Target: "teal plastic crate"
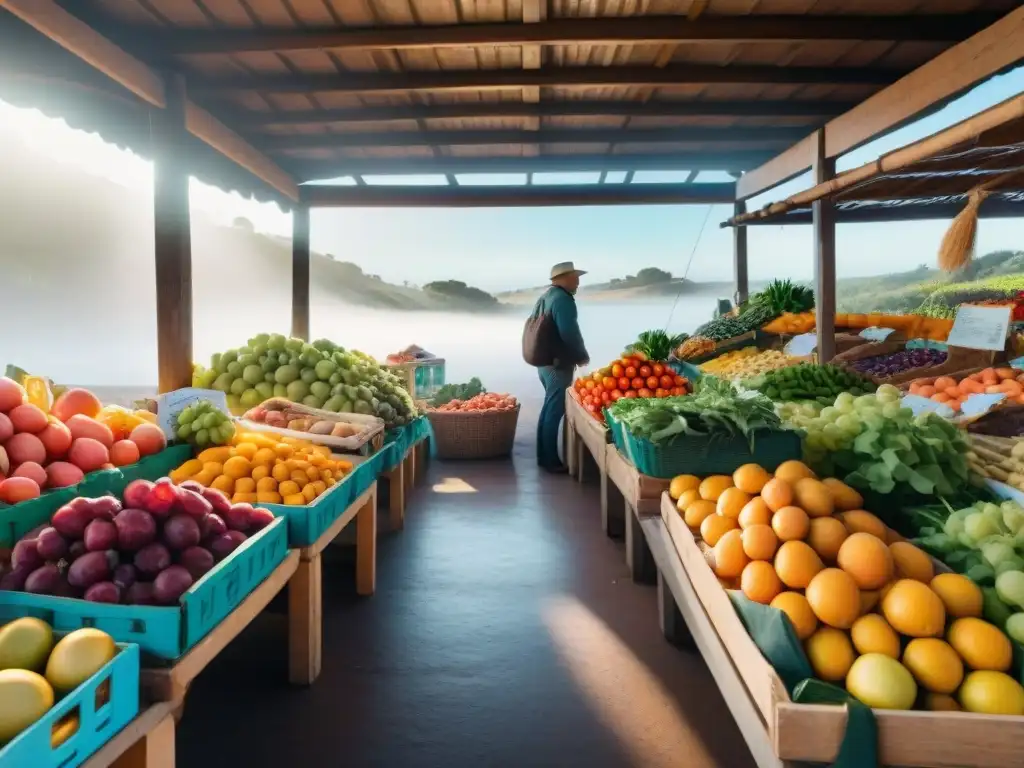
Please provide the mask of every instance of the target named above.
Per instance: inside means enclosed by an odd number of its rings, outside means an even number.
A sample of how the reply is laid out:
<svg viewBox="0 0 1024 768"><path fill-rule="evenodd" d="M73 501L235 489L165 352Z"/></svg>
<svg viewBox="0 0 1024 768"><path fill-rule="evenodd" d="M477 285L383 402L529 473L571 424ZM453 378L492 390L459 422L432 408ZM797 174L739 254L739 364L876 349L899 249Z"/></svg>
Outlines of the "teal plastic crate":
<svg viewBox="0 0 1024 768"><path fill-rule="evenodd" d="M626 450L623 425L612 415L607 408L603 410L606 424L608 428L611 441L621 453L625 454Z"/></svg>
<svg viewBox="0 0 1024 768"><path fill-rule="evenodd" d="M284 560L288 552L288 522L280 517L251 537L192 586L182 597L178 606L145 606L96 603L78 599L0 591L0 622L23 616L35 616L48 622L57 631L70 631L84 627L96 627L110 634L116 641L136 643L146 652L162 659L175 659L188 651L234 610Z"/></svg>
<svg viewBox="0 0 1024 768"><path fill-rule="evenodd" d="M425 439L430 439L432 434L429 419L425 416L420 416L411 423L388 431L385 437L385 443L380 453L384 455L381 471L387 471L392 469L403 460L411 447Z"/></svg>
<svg viewBox="0 0 1024 768"><path fill-rule="evenodd" d="M76 768L102 747L135 718L139 711L140 651L136 644L118 644L118 654L94 675L72 692L60 700L38 721L0 749L0 768ZM51 737L55 726L74 714L79 722L77 730L57 747L51 746ZM104 697L99 696L101 685L106 689Z"/></svg>
<svg viewBox="0 0 1024 768"><path fill-rule="evenodd" d="M381 471L381 465L385 457L382 451L365 461L358 463L348 475L308 505L295 506L276 504L263 504L259 506L269 508L274 514L287 520L289 541L293 547L301 547L313 545L327 529L364 493L369 489L376 480Z"/></svg>
<svg viewBox="0 0 1024 768"><path fill-rule="evenodd" d="M753 451L747 438L740 436L705 437L701 436L679 436L670 444L656 445L643 438L639 438L622 428L625 450L620 449L626 457L642 474L661 479L669 479L680 474L692 474L700 476L715 474L732 474L738 467L748 463L757 463L771 473L784 461L802 458L801 440L798 432L761 430L754 434Z"/></svg>

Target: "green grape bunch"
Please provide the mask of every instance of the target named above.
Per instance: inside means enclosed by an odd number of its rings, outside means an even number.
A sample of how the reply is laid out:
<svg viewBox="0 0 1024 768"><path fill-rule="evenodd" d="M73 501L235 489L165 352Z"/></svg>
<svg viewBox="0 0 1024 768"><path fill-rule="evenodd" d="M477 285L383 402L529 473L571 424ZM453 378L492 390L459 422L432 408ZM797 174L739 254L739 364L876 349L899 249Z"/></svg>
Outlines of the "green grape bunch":
<svg viewBox="0 0 1024 768"><path fill-rule="evenodd" d="M177 427L176 432L178 439L187 441L201 448L228 444L235 433L235 425L229 416L219 409L209 400L201 400L186 407L178 413L176 423Z"/></svg>

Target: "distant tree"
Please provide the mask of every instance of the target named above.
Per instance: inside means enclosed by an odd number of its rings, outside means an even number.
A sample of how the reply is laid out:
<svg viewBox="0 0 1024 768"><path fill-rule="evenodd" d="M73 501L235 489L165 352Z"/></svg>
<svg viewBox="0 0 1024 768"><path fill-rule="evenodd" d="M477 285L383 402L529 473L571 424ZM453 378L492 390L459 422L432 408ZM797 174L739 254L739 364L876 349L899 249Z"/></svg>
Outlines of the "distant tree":
<svg viewBox="0 0 1024 768"><path fill-rule="evenodd" d="M364 274L363 273L362 269L357 265L353 263L349 262L336 262L338 265L340 267L347 271L360 275Z"/></svg>
<svg viewBox="0 0 1024 768"><path fill-rule="evenodd" d="M492 306L498 303L497 298L483 290L466 285L463 281L450 280L448 281L437 281L428 283L423 286L424 291L442 296L460 299L483 306Z"/></svg>
<svg viewBox="0 0 1024 768"><path fill-rule="evenodd" d="M667 282L672 279L672 273L653 267L649 267L640 270L632 280L635 285L652 285Z"/></svg>
<svg viewBox="0 0 1024 768"><path fill-rule="evenodd" d="M256 231L254 225L247 217L235 217L232 224L233 228L240 229L253 233Z"/></svg>
<svg viewBox="0 0 1024 768"><path fill-rule="evenodd" d="M621 284L625 281L624 280L620 278L612 278L610 281L610 285L617 285Z"/></svg>

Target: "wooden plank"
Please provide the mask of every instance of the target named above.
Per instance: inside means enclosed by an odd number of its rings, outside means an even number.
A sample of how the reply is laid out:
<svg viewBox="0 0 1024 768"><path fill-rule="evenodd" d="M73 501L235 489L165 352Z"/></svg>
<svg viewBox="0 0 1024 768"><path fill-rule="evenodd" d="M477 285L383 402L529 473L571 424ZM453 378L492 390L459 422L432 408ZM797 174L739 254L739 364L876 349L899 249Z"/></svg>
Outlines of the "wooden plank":
<svg viewBox="0 0 1024 768"><path fill-rule="evenodd" d="M805 135L807 129L784 127L741 127L737 128L703 127L618 128L558 128L539 130L500 129L470 130L365 131L327 134L279 136L262 140L259 147L268 152L290 152L298 150L331 150L367 147L462 146L496 145L534 143L549 144L612 143L625 142L655 144L659 143L704 142L713 150L714 144L745 142L756 146L793 141Z"/></svg>
<svg viewBox="0 0 1024 768"><path fill-rule="evenodd" d="M749 293L748 264L748 234L745 227L735 227L733 234L734 297L737 305L746 302ZM734 206L734 215L740 215L746 211L746 204L742 201L735 201Z"/></svg>
<svg viewBox="0 0 1024 768"><path fill-rule="evenodd" d="M320 555L357 516L368 502L376 496L376 483L358 497L320 536L313 544L298 550L302 560L309 561Z"/></svg>
<svg viewBox="0 0 1024 768"><path fill-rule="evenodd" d="M578 431L573 419L572 410L576 399L571 395L572 391L570 387L566 392L565 416L563 420L563 447L564 461L570 477L577 477L579 462L577 454L579 439Z"/></svg>
<svg viewBox="0 0 1024 768"><path fill-rule="evenodd" d="M317 50L363 51L379 49L408 50L451 47L553 45L663 45L715 42L739 44L772 43L797 43L815 41L887 41L957 42L999 19L997 14L958 14L890 16L754 16L689 18L677 16L557 19L548 21L537 10L545 4L529 0L523 3L523 23L501 23L436 26L343 27L326 29L237 31L231 30L194 30L141 34L147 48L163 55L218 53L223 54Z"/></svg>
<svg viewBox="0 0 1024 768"><path fill-rule="evenodd" d="M662 494L668 490L670 481L650 477L642 474L611 444L606 453L607 472L610 480L619 488L629 506L636 510L641 517L655 516L660 513Z"/></svg>
<svg viewBox="0 0 1024 768"><path fill-rule="evenodd" d="M376 548L377 526L376 485L374 485L370 498L365 501L357 516L356 592L362 596L369 596L374 594L376 585Z"/></svg>
<svg viewBox="0 0 1024 768"><path fill-rule="evenodd" d="M193 318L191 232L185 115L186 95L184 78L179 75L171 75L165 85L166 108L152 114L152 133L155 168L153 186L158 372L160 393L191 386L193 351Z"/></svg>
<svg viewBox="0 0 1024 768"><path fill-rule="evenodd" d="M835 116L855 106L854 102L829 101L771 100L735 101L646 101L572 100L532 104L515 101L459 102L446 104L377 106L267 113L234 110L221 112L231 124L247 131L263 131L281 126L447 119L608 116L637 117L745 117L764 118L791 117L812 119Z"/></svg>
<svg viewBox="0 0 1024 768"><path fill-rule="evenodd" d="M624 495L610 478L607 471L607 456L616 450L614 445L607 445L605 451L606 455L605 470L600 473L602 526L608 538L624 538L626 531L626 515L630 514L627 502Z"/></svg>
<svg viewBox="0 0 1024 768"><path fill-rule="evenodd" d="M127 53L51 0L0 0L0 7L7 10L41 33L103 73L151 105L161 108L165 106L164 82L161 76L144 63Z"/></svg>
<svg viewBox="0 0 1024 768"><path fill-rule="evenodd" d="M82 764L82 768L175 768L175 723L173 712L178 705L175 701L155 704L146 709Z"/></svg>
<svg viewBox="0 0 1024 768"><path fill-rule="evenodd" d="M940 203L932 203L926 199L916 204L903 204L895 206L883 205L862 205L852 209L837 207L834 215L838 224L907 222L911 221L938 220L947 222L964 210L964 202ZM1014 218L1024 215L1024 204L1007 200L988 198L980 209L978 215L980 219ZM751 226L808 225L812 223L812 211L809 209L790 212L779 217L749 220L743 226Z"/></svg>
<svg viewBox="0 0 1024 768"><path fill-rule="evenodd" d="M983 80L1024 60L1024 6L939 55L845 113L825 124L825 157L834 158L910 121L925 111L958 95ZM816 152L814 140L808 137L742 178L738 186L738 198L745 199L761 193L796 176L811 167Z"/></svg>
<svg viewBox="0 0 1024 768"><path fill-rule="evenodd" d="M309 340L310 330L310 210L308 204L300 204L292 211L292 313L291 336Z"/></svg>
<svg viewBox="0 0 1024 768"><path fill-rule="evenodd" d="M835 248L836 244L835 205L831 200L819 199L812 204L812 212L815 266L815 303L818 321L816 325L818 361L828 363L835 355L836 267ZM824 131L815 132L816 154L814 168L815 183L823 183L835 175L835 161L826 157Z"/></svg>
<svg viewBox="0 0 1024 768"><path fill-rule="evenodd" d="M486 90L519 89L527 87L587 87L700 85L704 84L797 85L839 84L844 85L889 85L906 72L887 68L847 67L785 67L752 65L718 66L694 64L675 64L662 68L634 66L548 68L543 70L496 69L486 70L447 70L404 72L284 75L207 76L193 87L193 92L209 97L219 97L240 90L255 90L275 94L308 93L386 94L419 91L456 92Z"/></svg>
<svg viewBox="0 0 1024 768"><path fill-rule="evenodd" d="M482 207L666 204L714 204L732 202L735 186L730 183L709 183L705 184L648 184L629 187L622 185L571 185L438 187L378 185L364 187L313 185L303 188L303 202L314 208L340 207L465 207Z"/></svg>
<svg viewBox="0 0 1024 768"><path fill-rule="evenodd" d="M322 667L322 557L318 556L308 560L300 560L288 587L289 663L289 681L295 685L310 685L319 677Z"/></svg>
<svg viewBox="0 0 1024 768"><path fill-rule="evenodd" d="M747 688L711 618L705 610L693 584L675 549L672 537L659 518L649 518L641 522L644 532L664 582L671 593L697 647L705 661L747 745L758 768L796 768L794 764L782 762L775 754L772 741Z"/></svg>
<svg viewBox="0 0 1024 768"><path fill-rule="evenodd" d="M159 668L143 669L141 675L142 689L151 701L181 703L193 680L237 637L286 585L298 568L299 552L292 550L263 583L245 598L233 612L187 653L182 656L169 668Z"/></svg>
<svg viewBox="0 0 1024 768"><path fill-rule="evenodd" d="M636 510L627 506L626 515L625 546L627 563L633 582L640 584L657 584L657 570L641 526L641 519Z"/></svg>
<svg viewBox="0 0 1024 768"><path fill-rule="evenodd" d="M399 463L393 468L382 475L388 482L389 506L389 524L392 531L402 530L404 526L405 506L406 502L405 493L404 470L404 461Z"/></svg>

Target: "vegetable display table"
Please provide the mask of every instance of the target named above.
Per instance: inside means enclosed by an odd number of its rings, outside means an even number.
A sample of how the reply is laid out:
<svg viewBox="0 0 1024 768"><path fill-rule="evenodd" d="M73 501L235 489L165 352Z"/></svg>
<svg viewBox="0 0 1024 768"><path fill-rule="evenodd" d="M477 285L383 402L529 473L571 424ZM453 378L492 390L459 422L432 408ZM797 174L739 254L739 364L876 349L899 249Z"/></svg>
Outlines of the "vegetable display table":
<svg viewBox="0 0 1024 768"><path fill-rule="evenodd" d="M161 702L153 705L141 713L110 741L83 764L82 768L175 768L175 704L171 702Z"/></svg>
<svg viewBox="0 0 1024 768"><path fill-rule="evenodd" d="M298 561L289 591L289 679L293 684L308 685L316 680L322 668L322 553L352 521L356 520L356 590L359 595L370 596L376 590L377 485L375 481L365 492L352 502L349 506L323 533L313 544L302 548L294 553Z"/></svg>
<svg viewBox="0 0 1024 768"><path fill-rule="evenodd" d="M602 476L602 517L606 531L624 530L627 560L633 580L639 583L653 583L656 577L656 569L640 527L641 519L658 515L661 496L669 487L669 481L643 475L622 455L614 445L606 445L606 471Z"/></svg>
<svg viewBox="0 0 1024 768"><path fill-rule="evenodd" d="M388 484L389 513L389 523L391 530L401 530L404 526L405 511L409 495L414 487L425 475L430 453L429 446L429 424L424 416L415 422L403 428L395 439L385 444L383 451L390 451L394 454L390 459L384 458L384 468L381 472L379 478Z"/></svg>
<svg viewBox="0 0 1024 768"><path fill-rule="evenodd" d="M572 474L579 482L583 482L592 465L603 478L605 472L605 447L610 441L610 434L608 428L589 413L575 396L571 387L566 392L566 414L565 419L569 435L565 444L566 462Z"/></svg>
<svg viewBox="0 0 1024 768"><path fill-rule="evenodd" d="M238 636L289 582L296 573L300 558L300 552L292 550L261 584L246 597L227 617L186 653L172 662L169 666L142 668L141 681L144 698L149 701L174 703L178 712L184 705L184 698L192 682L224 648ZM295 635L290 633L289 644L294 647L297 642ZM290 615L290 620L294 625L295 617Z"/></svg>

